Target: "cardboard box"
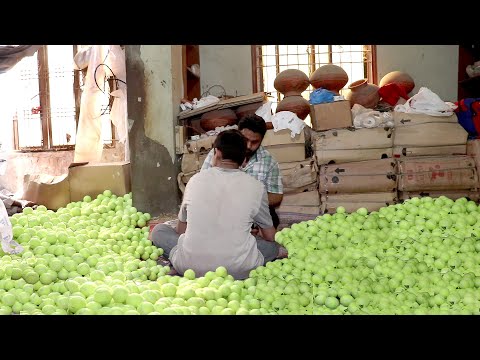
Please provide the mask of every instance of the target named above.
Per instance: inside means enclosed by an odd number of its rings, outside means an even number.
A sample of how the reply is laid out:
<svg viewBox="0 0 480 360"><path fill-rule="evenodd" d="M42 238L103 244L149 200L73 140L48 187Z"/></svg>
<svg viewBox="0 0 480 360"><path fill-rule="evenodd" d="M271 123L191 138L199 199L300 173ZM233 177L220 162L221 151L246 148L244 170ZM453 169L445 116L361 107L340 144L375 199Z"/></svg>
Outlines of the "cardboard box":
<svg viewBox="0 0 480 360"><path fill-rule="evenodd" d="M262 144L265 148L266 147L274 145L297 144L305 144L305 135L304 131L296 135L293 139L291 136L291 130L287 129L280 130L276 132L272 129L266 131L266 133L263 139Z"/></svg>
<svg viewBox="0 0 480 360"><path fill-rule="evenodd" d="M467 145L453 145L449 146L437 146L425 147L395 146L393 148L393 157L407 157L426 156L449 155L465 155L467 152Z"/></svg>
<svg viewBox="0 0 480 360"><path fill-rule="evenodd" d="M385 207L397 203L397 192L380 192L378 193L369 193L347 194L332 195L328 194L321 194L321 207L320 205L321 214L332 214L336 212L337 207L342 206L345 208L347 213L351 213L362 207L366 208L369 212L376 211L383 207Z"/></svg>
<svg viewBox="0 0 480 360"><path fill-rule="evenodd" d="M105 190L111 190L114 195L123 196L131 191L130 162L114 162L116 163L78 164L72 163L69 168L70 196L72 202L83 200L84 196L89 195L94 198Z"/></svg>
<svg viewBox="0 0 480 360"><path fill-rule="evenodd" d="M461 190L457 191L434 191L426 190L428 191L406 192L399 192L399 199L403 201L404 200L410 199L414 197L428 197L437 198L441 196L445 196L450 199L455 200L460 199L458 198L466 197L473 201L478 201L480 198L480 192L478 191Z"/></svg>
<svg viewBox="0 0 480 360"><path fill-rule="evenodd" d="M468 133L459 123L445 122L434 122L430 123L425 123L400 126L395 128L393 143L394 146L424 147L465 145L467 141Z"/></svg>
<svg viewBox="0 0 480 360"><path fill-rule="evenodd" d="M349 129L332 130L328 131L315 133L313 141L315 151L330 150L351 150L378 149L391 148L393 144L393 128L388 128L379 127L375 128Z"/></svg>
<svg viewBox="0 0 480 360"><path fill-rule="evenodd" d="M47 209L53 210L57 210L62 207L64 207L71 202L69 175L65 174L60 176L53 176L44 174L38 175L32 175L28 174L24 176L24 192L21 199L23 199L31 201L39 205L43 205L47 207Z"/></svg>
<svg viewBox="0 0 480 360"><path fill-rule="evenodd" d="M265 147L266 149L273 157L277 162L292 162L301 161L305 160L306 156L305 151L305 143L294 143L292 144L274 145Z"/></svg>
<svg viewBox="0 0 480 360"><path fill-rule="evenodd" d="M443 190L447 191L454 190L469 190L478 188L478 177L474 160L468 156L444 156L440 157L405 157L397 160L398 166L398 191L412 191Z"/></svg>
<svg viewBox="0 0 480 360"><path fill-rule="evenodd" d="M433 116L426 114L419 114L399 112L393 111L393 118L396 128L404 126L415 125L429 123L458 123L458 120L456 114L452 114L451 116Z"/></svg>
<svg viewBox="0 0 480 360"><path fill-rule="evenodd" d="M329 194L354 193L387 192L396 191L396 163L394 159L384 159L380 160L374 160L327 165L321 166L319 173L319 192L328 192Z"/></svg>
<svg viewBox="0 0 480 360"><path fill-rule="evenodd" d="M473 158L475 162L477 170L480 169L480 140L476 139L474 140L468 140L467 143L467 147L466 151L467 155Z"/></svg>
<svg viewBox="0 0 480 360"><path fill-rule="evenodd" d="M311 117L312 128L317 131L346 128L353 126L353 122L350 104L351 102L344 100L331 103L327 103L314 105L311 105L310 117Z"/></svg>

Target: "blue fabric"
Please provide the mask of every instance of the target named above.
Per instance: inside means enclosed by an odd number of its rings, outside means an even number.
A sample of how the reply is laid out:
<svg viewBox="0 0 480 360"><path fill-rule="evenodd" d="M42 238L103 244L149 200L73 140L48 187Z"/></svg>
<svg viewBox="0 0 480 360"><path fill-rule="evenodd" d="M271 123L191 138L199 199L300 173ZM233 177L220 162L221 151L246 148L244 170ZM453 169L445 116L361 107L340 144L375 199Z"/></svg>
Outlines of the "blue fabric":
<svg viewBox="0 0 480 360"><path fill-rule="evenodd" d="M310 104L312 105L324 103L330 103L334 101L334 93L328 90L321 88L319 88L310 93Z"/></svg>
<svg viewBox="0 0 480 360"><path fill-rule="evenodd" d="M466 98L458 101L458 107L455 111L459 123L469 134L468 139L476 139L480 137L480 114L478 111L480 108L480 98Z"/></svg>

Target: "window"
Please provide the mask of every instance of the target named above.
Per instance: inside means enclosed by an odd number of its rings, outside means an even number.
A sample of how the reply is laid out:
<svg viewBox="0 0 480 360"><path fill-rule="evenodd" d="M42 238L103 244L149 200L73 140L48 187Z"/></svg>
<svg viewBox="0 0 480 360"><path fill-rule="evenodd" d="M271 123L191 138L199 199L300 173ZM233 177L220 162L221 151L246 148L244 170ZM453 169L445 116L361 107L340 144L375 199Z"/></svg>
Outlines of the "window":
<svg viewBox="0 0 480 360"><path fill-rule="evenodd" d="M81 90L83 85L84 72L75 70L73 59L81 45L43 45L34 56L23 58L11 71L9 85L17 91L12 91L12 101L16 102L13 123L13 133L14 149L35 151L42 150L50 150L73 149L76 142L76 133L80 111ZM106 89L105 103L101 107L106 109L101 116L104 144L112 145L115 138L115 130L109 118L109 86L112 82L105 81L98 84Z"/></svg>
<svg viewBox="0 0 480 360"><path fill-rule="evenodd" d="M368 79L369 82L376 83L375 45L252 45L253 83L254 92L260 91L264 91L269 95L272 102L272 109L275 113L276 104L283 99L283 95L277 92L273 85L276 76L281 72L285 70L294 68L303 71L308 77L319 67L326 64L334 64L340 66L347 72L349 80L344 89L347 89L350 83L364 78ZM301 94L308 101L310 92L314 90L311 84L308 89ZM308 117L305 122L310 123L310 118ZM341 93L346 92L343 89Z"/></svg>

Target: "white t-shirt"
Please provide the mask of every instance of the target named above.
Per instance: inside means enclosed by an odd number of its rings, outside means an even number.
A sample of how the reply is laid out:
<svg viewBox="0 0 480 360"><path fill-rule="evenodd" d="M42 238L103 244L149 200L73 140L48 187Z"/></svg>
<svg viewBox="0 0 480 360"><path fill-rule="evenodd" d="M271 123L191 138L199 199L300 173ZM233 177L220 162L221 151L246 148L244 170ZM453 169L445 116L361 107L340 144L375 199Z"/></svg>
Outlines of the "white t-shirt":
<svg viewBox="0 0 480 360"><path fill-rule="evenodd" d="M265 188L261 182L249 175L238 169L225 169L217 167L213 167L196 174L187 183L179 215L179 220L187 223L187 228L185 234L180 235L178 245L173 248L170 254L171 263L177 271L182 274L188 269L194 270L197 276L202 276L208 271L213 271L220 266L226 267L229 273L237 279L247 278L250 271L264 263L264 257L257 248L256 239L250 232L253 221L264 229L273 226L268 206L268 200Z"/></svg>

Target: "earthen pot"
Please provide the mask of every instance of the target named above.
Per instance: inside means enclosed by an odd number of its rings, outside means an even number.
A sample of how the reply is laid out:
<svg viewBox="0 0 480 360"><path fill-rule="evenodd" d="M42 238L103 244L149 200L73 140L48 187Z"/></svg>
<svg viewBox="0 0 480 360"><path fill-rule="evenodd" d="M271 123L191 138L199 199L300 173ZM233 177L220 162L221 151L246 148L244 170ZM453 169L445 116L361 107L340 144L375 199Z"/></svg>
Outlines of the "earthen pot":
<svg viewBox="0 0 480 360"><path fill-rule="evenodd" d="M363 79L351 83L349 87L348 86L349 91L345 94L345 98L350 101L351 108L355 104L359 104L366 108L375 108L380 100L380 96L378 92L379 87L376 85L367 83L367 79Z"/></svg>
<svg viewBox="0 0 480 360"><path fill-rule="evenodd" d="M298 94L294 96L290 96L286 97L281 101L278 104L276 108L276 113L283 111L290 111L296 114L300 119L304 120L310 113L310 105L308 101Z"/></svg>
<svg viewBox="0 0 480 360"><path fill-rule="evenodd" d="M254 114L262 105L264 103L260 102L255 102L257 103L248 104L240 106L234 111L236 115L239 120L246 116Z"/></svg>
<svg viewBox="0 0 480 360"><path fill-rule="evenodd" d="M327 64L320 67L315 70L311 75L309 80L312 85L315 89L322 88L338 93L347 83L349 79L347 74L344 69L339 66L331 64Z"/></svg>
<svg viewBox="0 0 480 360"><path fill-rule="evenodd" d="M276 90L285 95L285 97L297 95L301 95L301 93L307 89L310 84L308 77L305 73L299 70L295 69L288 69L279 73L276 77L274 81L274 86Z"/></svg>
<svg viewBox="0 0 480 360"><path fill-rule="evenodd" d="M200 125L202 129L206 131L215 130L216 127L229 126L237 124L237 117L234 111L230 109L223 109L221 110L216 110L208 112L203 114L200 121Z"/></svg>
<svg viewBox="0 0 480 360"><path fill-rule="evenodd" d="M415 83L412 77L408 74L404 72L398 71L394 71L385 75L380 81L379 86L381 87L388 84L393 83L394 83L404 88L407 94L411 92L414 88L415 87Z"/></svg>

